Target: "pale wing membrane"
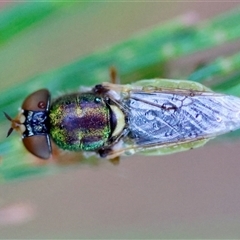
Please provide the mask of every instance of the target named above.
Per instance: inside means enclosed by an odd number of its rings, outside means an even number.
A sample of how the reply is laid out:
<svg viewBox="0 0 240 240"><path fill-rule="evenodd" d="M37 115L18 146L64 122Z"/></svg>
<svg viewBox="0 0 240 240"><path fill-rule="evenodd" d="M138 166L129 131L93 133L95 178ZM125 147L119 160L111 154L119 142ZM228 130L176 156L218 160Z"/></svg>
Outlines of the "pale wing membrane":
<svg viewBox="0 0 240 240"><path fill-rule="evenodd" d="M139 91L131 91L128 97L123 99L125 108L128 108L128 135L124 139L124 144L122 148L131 149L135 152L146 150L158 147L167 147L196 141L201 143L201 140L208 139L213 137L236 129L240 127L240 99L236 97L206 92L196 92L193 94L189 94L189 90L182 91L156 91L147 93Z"/></svg>

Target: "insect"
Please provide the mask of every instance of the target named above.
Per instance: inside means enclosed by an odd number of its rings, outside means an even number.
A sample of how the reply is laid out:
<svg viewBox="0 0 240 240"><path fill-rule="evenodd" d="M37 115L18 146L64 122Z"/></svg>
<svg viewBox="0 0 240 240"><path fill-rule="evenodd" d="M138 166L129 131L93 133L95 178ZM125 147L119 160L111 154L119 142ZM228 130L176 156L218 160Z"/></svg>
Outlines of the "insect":
<svg viewBox="0 0 240 240"><path fill-rule="evenodd" d="M16 118L12 119L5 113L6 117L11 121L11 127L8 133L9 136L14 129L21 133L23 143L27 150L37 157L44 159L50 158L52 153L52 141L62 150L92 152L101 158L114 159L122 155L127 155L138 153L149 155L162 155L190 149L204 145L208 140L218 135L240 128L240 98L213 92L208 88L198 83L184 80L151 79L149 80L141 80L131 84L125 85L110 83L103 83L81 91L60 96L51 102L49 90L45 89L38 90L27 97L24 101L21 109Z"/></svg>

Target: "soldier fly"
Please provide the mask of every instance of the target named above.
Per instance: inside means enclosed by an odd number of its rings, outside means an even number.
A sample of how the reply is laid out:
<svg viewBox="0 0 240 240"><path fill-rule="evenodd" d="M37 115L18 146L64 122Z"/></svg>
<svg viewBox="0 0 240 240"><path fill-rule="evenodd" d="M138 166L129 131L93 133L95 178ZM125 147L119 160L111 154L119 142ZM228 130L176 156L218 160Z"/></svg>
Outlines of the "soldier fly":
<svg viewBox="0 0 240 240"><path fill-rule="evenodd" d="M185 80L153 79L141 80L131 84L122 85L114 83L103 83L84 90L60 96L51 102L51 93L46 89L38 90L27 97L24 101L20 111L16 118L12 119L5 113L6 117L12 122L8 137L14 129L21 133L23 143L27 150L37 157L44 159L50 159L52 152L52 143L56 144L61 150L91 152L102 158L113 159L123 155L129 155L137 153L149 155L160 155L183 151L204 145L210 139L233 130L240 128L240 98L213 92L208 88L198 83Z"/></svg>

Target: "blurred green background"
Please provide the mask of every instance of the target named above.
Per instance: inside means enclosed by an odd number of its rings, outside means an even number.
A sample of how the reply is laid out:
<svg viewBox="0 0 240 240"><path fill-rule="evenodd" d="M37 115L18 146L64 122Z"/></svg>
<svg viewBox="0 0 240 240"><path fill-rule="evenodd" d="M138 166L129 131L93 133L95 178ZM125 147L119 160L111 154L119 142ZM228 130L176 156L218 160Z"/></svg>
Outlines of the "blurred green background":
<svg viewBox="0 0 240 240"><path fill-rule="evenodd" d="M240 238L240 193L239 184L240 178L239 141L209 144L203 148L170 156L148 158L136 156L123 159L117 167L104 160L96 166L88 165L77 165L63 167L62 171L57 170L54 163L49 163L46 167L51 170L49 176L14 181L0 186L0 238L46 239L92 238L166 238L176 239L223 238ZM228 2L218 3L217 2L173 2L89 3L85 2L66 4L30 4L22 3L22 16L16 15L15 21L22 17L18 30L8 26L9 22L5 14L6 9L16 8L19 14L19 6L15 3L1 4L0 25L2 32L0 36L0 83L1 91L13 90L20 83L73 62L81 57L109 46L155 26L190 12L195 12L201 21L236 8L238 3ZM197 53L182 59L173 60L167 65L168 77L187 76L201 62L224 54L235 53L239 50L239 42L213 50ZM37 8L44 8L41 15L29 15L29 11L35 13ZM8 123L6 120L1 129L1 137L5 134ZM35 87L42 87L43 82L38 82ZM3 109L11 113L16 109ZM18 149L12 148L13 156ZM16 134L10 138L19 138ZM24 16L31 16L27 20Z"/></svg>

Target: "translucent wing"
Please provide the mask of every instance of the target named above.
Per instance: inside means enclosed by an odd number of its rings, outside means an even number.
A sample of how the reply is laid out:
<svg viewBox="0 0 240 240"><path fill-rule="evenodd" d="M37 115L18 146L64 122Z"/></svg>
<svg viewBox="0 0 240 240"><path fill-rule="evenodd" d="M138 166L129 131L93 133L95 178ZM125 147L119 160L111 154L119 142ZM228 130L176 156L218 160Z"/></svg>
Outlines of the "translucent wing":
<svg viewBox="0 0 240 240"><path fill-rule="evenodd" d="M179 87L179 82L178 80L175 89L172 81L172 85L167 87L154 85L148 81L148 85L140 86L133 86L122 88L122 97L121 102L127 112L128 122L128 133L123 139L122 149L117 151L131 152L134 153L140 151L149 151L156 154L176 152L184 150L202 145L211 138L224 133L240 128L240 99L236 97L215 93L199 84L195 86L193 82L183 81L187 84L193 86L187 89ZM155 150L162 148L163 151Z"/></svg>

